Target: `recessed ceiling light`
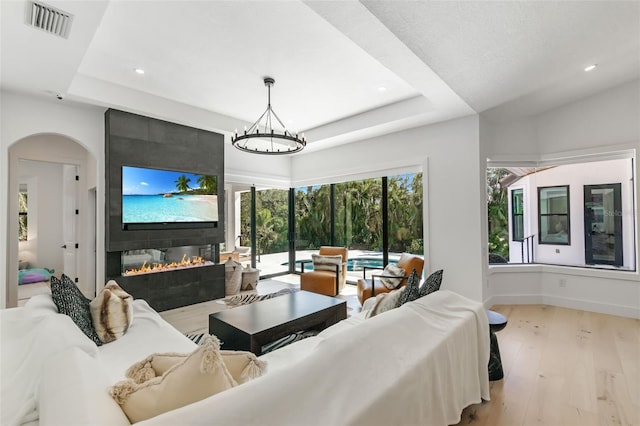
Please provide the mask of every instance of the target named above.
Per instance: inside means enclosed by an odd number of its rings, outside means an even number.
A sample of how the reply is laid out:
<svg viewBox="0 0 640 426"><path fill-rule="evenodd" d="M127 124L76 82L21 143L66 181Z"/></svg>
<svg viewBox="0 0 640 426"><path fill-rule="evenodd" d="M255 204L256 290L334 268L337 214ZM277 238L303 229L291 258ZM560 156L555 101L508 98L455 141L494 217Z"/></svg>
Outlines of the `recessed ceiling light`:
<svg viewBox="0 0 640 426"><path fill-rule="evenodd" d="M385 92L387 90L386 87L380 86L382 87L378 87L378 91L383 92Z"/></svg>
<svg viewBox="0 0 640 426"><path fill-rule="evenodd" d="M591 65L590 65L585 68L584 69L585 72L588 72L594 70L597 66L597 64L593 64Z"/></svg>
<svg viewBox="0 0 640 426"><path fill-rule="evenodd" d="M143 69L139 68L135 68L134 71L138 74L142 75L146 72Z"/></svg>

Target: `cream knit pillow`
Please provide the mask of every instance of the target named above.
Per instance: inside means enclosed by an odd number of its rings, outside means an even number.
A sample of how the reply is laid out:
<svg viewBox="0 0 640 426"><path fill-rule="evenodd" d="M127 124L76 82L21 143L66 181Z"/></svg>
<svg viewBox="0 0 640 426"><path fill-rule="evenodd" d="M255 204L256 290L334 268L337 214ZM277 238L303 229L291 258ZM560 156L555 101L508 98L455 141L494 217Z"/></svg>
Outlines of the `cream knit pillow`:
<svg viewBox="0 0 640 426"><path fill-rule="evenodd" d="M266 370L266 362L259 360L252 352L238 351L228 351L222 350L220 352L226 367L233 378L238 384L241 384L258 377L262 376ZM176 364L184 360L190 354L170 353L164 353L162 354L153 354L143 360L132 365L126 372L126 376L138 383L142 383L162 375Z"/></svg>
<svg viewBox="0 0 640 426"><path fill-rule="evenodd" d="M117 383L111 390L111 395L121 407L132 424L195 402L220 392L231 388L237 385L224 363L220 353L220 341L214 336L207 336L200 347L196 349L193 353L171 367L162 375L140 384L130 379Z"/></svg>
<svg viewBox="0 0 640 426"><path fill-rule="evenodd" d="M118 285L116 281L110 280L105 286L101 292L89 304L92 321L93 326L100 340L104 343L109 343L123 336L131 325L133 320L133 297L126 292Z"/></svg>

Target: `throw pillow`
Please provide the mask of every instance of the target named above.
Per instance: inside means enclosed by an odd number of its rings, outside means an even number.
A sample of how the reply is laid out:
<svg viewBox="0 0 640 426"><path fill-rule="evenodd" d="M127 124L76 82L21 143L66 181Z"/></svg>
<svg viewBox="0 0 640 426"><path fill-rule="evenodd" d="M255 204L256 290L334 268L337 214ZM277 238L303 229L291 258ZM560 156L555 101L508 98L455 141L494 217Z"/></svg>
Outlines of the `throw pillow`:
<svg viewBox="0 0 640 426"><path fill-rule="evenodd" d="M90 308L93 324L98 336L103 343L108 343L114 341L125 334L133 320L133 297L122 289L115 280L110 280L94 300L90 302Z"/></svg>
<svg viewBox="0 0 640 426"><path fill-rule="evenodd" d="M170 368L162 375L140 384L129 379L118 383L111 388L111 394L132 423L138 422L201 400L207 397L231 388L237 385L224 363L220 353L220 341L214 336L208 336L201 345L191 354Z"/></svg>
<svg viewBox="0 0 640 426"><path fill-rule="evenodd" d="M415 269L414 269L410 275L407 281L407 285L402 289L402 293L400 297L399 296L398 306L411 301L416 300L419 296L419 289L420 279Z"/></svg>
<svg viewBox="0 0 640 426"><path fill-rule="evenodd" d="M230 258L224 263L225 267L225 295L233 295L238 294L241 288L242 280L242 264Z"/></svg>
<svg viewBox="0 0 640 426"><path fill-rule="evenodd" d="M90 300L84 296L73 281L63 273L61 279L51 275L51 286L52 298L57 308L59 313L69 316L85 335L94 342L98 346L103 345L93 326L90 308Z"/></svg>
<svg viewBox="0 0 640 426"><path fill-rule="evenodd" d="M327 271L336 272L336 266L338 267L338 271L341 271L342 267L342 255L326 255L312 254L312 259L314 271Z"/></svg>
<svg viewBox="0 0 640 426"><path fill-rule="evenodd" d="M266 362L259 360L252 352L238 351L230 351L222 350L220 352L225 365L233 378L238 384L241 384L261 376L266 372ZM125 375L137 383L142 383L158 376L161 376L176 364L184 360L190 354L170 353L154 354L133 365L127 370Z"/></svg>
<svg viewBox="0 0 640 426"><path fill-rule="evenodd" d="M387 293L381 293L375 297L375 302L371 308L371 309L366 312L365 318L370 318L377 315L400 306L399 303L400 298L403 292L403 289L397 289Z"/></svg>
<svg viewBox="0 0 640 426"><path fill-rule="evenodd" d="M400 285L403 278L405 274L405 270L401 268L394 264L388 264L384 269L382 275L386 276L401 277L399 278L395 278L381 277L380 280L383 285L390 290L394 289Z"/></svg>
<svg viewBox="0 0 640 426"><path fill-rule="evenodd" d="M438 291L441 285L443 275L443 271L442 269L432 273L425 281L419 290L419 297L427 295L435 291Z"/></svg>

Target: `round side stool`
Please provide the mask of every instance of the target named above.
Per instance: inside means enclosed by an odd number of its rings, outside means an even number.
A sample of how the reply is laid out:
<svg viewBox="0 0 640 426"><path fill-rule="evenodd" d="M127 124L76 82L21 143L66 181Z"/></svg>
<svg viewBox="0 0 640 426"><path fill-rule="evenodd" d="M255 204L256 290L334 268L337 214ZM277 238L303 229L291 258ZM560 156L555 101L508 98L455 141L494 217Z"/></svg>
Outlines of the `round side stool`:
<svg viewBox="0 0 640 426"><path fill-rule="evenodd" d="M488 319L490 331L490 357L488 366L489 380L493 381L502 379L504 376L498 342L497 338L495 334L505 328L507 324L507 318L503 315L495 311L487 310L486 312Z"/></svg>

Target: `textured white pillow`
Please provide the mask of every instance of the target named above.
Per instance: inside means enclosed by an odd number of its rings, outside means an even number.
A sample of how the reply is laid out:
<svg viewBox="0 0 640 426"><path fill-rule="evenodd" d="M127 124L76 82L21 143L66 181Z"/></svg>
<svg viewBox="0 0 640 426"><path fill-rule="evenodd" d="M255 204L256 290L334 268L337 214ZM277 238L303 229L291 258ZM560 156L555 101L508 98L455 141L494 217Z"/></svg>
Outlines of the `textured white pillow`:
<svg viewBox="0 0 640 426"><path fill-rule="evenodd" d="M89 305L92 319L93 326L100 340L104 343L109 343L123 336L131 325L133 320L133 297L122 289L113 279L107 283L103 289Z"/></svg>
<svg viewBox="0 0 640 426"><path fill-rule="evenodd" d="M111 389L111 395L121 407L132 424L184 406L193 403L237 385L224 363L220 351L220 341L214 336L207 336L202 344L190 355L167 370L163 375L139 384L131 379L119 382Z"/></svg>
<svg viewBox="0 0 640 426"><path fill-rule="evenodd" d="M314 270L318 271L322 270L336 272L336 266L338 266L338 271L341 271L342 267L342 255L326 255L312 254L312 259Z"/></svg>
<svg viewBox="0 0 640 426"><path fill-rule="evenodd" d="M391 290L395 289L401 282L405 274L405 270L399 267L394 264L388 264L384 269L382 275L398 277L401 278L387 278L383 277L379 279L385 287Z"/></svg>

